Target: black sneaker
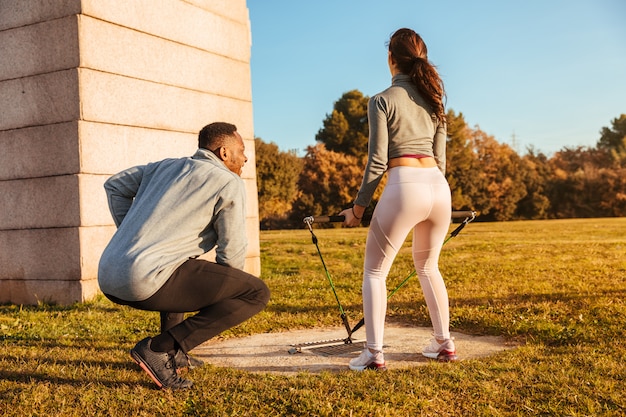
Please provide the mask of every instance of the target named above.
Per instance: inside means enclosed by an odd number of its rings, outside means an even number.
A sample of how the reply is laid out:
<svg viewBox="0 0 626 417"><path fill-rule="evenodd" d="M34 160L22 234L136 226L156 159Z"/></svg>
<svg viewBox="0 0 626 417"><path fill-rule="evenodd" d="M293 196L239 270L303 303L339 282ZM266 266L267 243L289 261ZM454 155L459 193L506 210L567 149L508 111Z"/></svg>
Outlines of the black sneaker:
<svg viewBox="0 0 626 417"><path fill-rule="evenodd" d="M150 349L151 342L151 338L147 337L136 344L134 348L130 350L130 354L133 359L153 380L160 388L183 389L192 387L192 382L188 380L180 378L176 371L176 366L172 356L164 352L155 352Z"/></svg>
<svg viewBox="0 0 626 417"><path fill-rule="evenodd" d="M182 369L186 368L190 369L190 370L204 365L203 361L183 352L181 349L178 349L174 357L175 364L177 369Z"/></svg>

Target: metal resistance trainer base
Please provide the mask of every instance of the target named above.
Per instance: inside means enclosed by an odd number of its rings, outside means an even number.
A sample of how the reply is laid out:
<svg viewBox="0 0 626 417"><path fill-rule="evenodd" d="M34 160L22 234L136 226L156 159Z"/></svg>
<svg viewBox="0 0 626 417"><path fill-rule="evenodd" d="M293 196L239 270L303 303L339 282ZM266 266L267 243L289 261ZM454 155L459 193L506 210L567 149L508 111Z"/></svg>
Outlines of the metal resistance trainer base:
<svg viewBox="0 0 626 417"><path fill-rule="evenodd" d="M364 347L365 340L356 340L348 342L344 339L333 339L331 340L326 340L314 342L309 342L297 344L292 344L288 352L292 354L307 352L322 356L336 356L362 350Z"/></svg>

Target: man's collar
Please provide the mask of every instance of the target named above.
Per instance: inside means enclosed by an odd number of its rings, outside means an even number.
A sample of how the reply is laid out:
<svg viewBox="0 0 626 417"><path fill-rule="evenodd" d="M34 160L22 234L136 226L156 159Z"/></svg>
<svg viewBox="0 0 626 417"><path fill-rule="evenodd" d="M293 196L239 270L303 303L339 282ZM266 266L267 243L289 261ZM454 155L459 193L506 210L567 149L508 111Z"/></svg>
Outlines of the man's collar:
<svg viewBox="0 0 626 417"><path fill-rule="evenodd" d="M223 163L213 152L207 149L203 148L198 148L194 155L193 154L192 159L204 159L218 161L222 163Z"/></svg>

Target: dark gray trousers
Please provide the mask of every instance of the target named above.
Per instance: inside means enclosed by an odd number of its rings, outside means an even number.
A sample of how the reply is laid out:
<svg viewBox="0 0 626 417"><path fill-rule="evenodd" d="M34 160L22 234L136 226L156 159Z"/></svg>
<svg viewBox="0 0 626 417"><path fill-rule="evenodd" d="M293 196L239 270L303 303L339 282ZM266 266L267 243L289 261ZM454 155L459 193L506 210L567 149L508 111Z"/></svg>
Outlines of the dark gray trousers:
<svg viewBox="0 0 626 417"><path fill-rule="evenodd" d="M164 285L151 297L143 301L127 302L105 294L113 302L144 310L161 312L161 332L167 331L176 341L184 352L188 351L226 330L243 322L264 309L270 299L270 291L264 282L258 278L241 270L198 259L190 259L178 268ZM198 312L184 320L184 312Z"/></svg>

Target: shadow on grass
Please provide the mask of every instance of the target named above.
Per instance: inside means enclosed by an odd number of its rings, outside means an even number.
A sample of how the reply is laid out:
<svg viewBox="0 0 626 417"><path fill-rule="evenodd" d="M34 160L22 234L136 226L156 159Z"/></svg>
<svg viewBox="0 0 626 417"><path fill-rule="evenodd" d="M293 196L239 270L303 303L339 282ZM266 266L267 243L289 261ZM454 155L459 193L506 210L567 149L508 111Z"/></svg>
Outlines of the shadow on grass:
<svg viewBox="0 0 626 417"><path fill-rule="evenodd" d="M26 359L23 358L16 355L3 355L3 359L12 362L35 362L39 365L54 366L65 366L77 368L85 368L96 367L105 370L121 370L126 371L139 369L129 356L127 356L128 362L116 362L104 360L80 359L62 359L47 357L32 356Z"/></svg>
<svg viewBox="0 0 626 417"><path fill-rule="evenodd" d="M75 378L71 378L54 376L41 372L19 372L0 370L0 379L17 383L29 384L38 383L49 383L55 386L68 385L73 387L82 388L90 384L98 384L110 388L118 388L124 385L136 386L140 385L146 388L160 389L156 385L147 379L146 381L139 381L132 379L110 379L98 377L90 377L88 370L82 375ZM133 367L129 366L126 370L135 370L138 372L143 372L137 366Z"/></svg>
<svg viewBox="0 0 626 417"><path fill-rule="evenodd" d="M37 305L26 305L4 304L0 304L0 314L11 314L17 311L34 312L79 312L88 311L108 313L114 313L119 312L120 307L113 304L110 305L86 303L78 303L67 305L60 305L49 303L41 303Z"/></svg>
<svg viewBox="0 0 626 417"><path fill-rule="evenodd" d="M103 346L93 346L93 339L72 339L71 344L61 343L54 340L35 340L22 337L20 340L12 340L10 346L14 348L27 347L29 352L37 352L41 354L20 355L5 351L1 361L15 366L20 370L5 369L11 366L0 369L0 380L4 380L24 384L50 383L56 386L67 385L72 387L81 388L91 384L96 384L115 389L125 385L134 386L140 386L151 389L159 389L148 377L139 381L133 378L120 378L101 376L106 374L118 376L122 373L129 373L143 376L144 372L130 357L127 348ZM76 378L53 375L59 369L70 369L72 374L77 375ZM118 360L97 359L104 356L119 358ZM62 353L56 353L56 349L61 349ZM28 368L37 370L35 373Z"/></svg>
<svg viewBox="0 0 626 417"><path fill-rule="evenodd" d="M34 349L51 349L55 348L68 349L83 349L88 351L105 352L107 351L114 352L120 351L121 347L125 342L124 340L119 340L115 347L105 346L96 346L93 339L81 338L73 338L66 343L61 343L53 339L47 339L41 340L40 336L34 335L30 337L23 335L1 335L0 340L9 343L14 347L26 347ZM128 350L132 347L136 341L132 341L128 343ZM123 350L127 350L125 347Z"/></svg>
<svg viewBox="0 0 626 417"><path fill-rule="evenodd" d="M148 379L145 383L134 380L115 380L111 378L94 377L91 375L101 375L105 373L134 372L140 373L144 372L130 358L127 350L116 347L101 347L91 346L92 341L86 340L82 344L78 342L70 346L50 340L41 341L22 338L16 341L11 341L11 348L27 347L29 352L42 352L37 354L20 355L6 351L2 356L2 362L12 364L19 364L20 371L6 370L7 366L0 370L0 379L20 383L29 384L43 382L48 382L55 385L69 385L79 387L83 387L88 384L100 384L112 388L117 388L122 385L141 385L151 388L155 386ZM73 373L81 373L76 379L53 376L54 370L47 373L43 370L56 368L73 369ZM120 358L120 361L95 359L104 355L108 355ZM38 369L40 372L32 372L27 369ZM56 354L57 349L62 349L62 353ZM69 357L80 357L79 359L67 358Z"/></svg>
<svg viewBox="0 0 626 417"><path fill-rule="evenodd" d="M280 314L287 313L291 314L308 313L326 313L338 311L338 308L337 304L311 305L311 304L296 306L292 304L270 302L266 308L266 311ZM342 304L342 307L346 310L352 310L361 312L362 308L360 304Z"/></svg>
<svg viewBox="0 0 626 417"><path fill-rule="evenodd" d="M550 302L563 302L583 300L586 303L591 300L605 298L623 299L626 295L626 289L610 289L606 290L600 290L592 292L555 292L540 294L533 294L523 293L506 297L470 297L464 298L454 297L451 301L454 305L465 306L488 305L492 304L509 305Z"/></svg>

